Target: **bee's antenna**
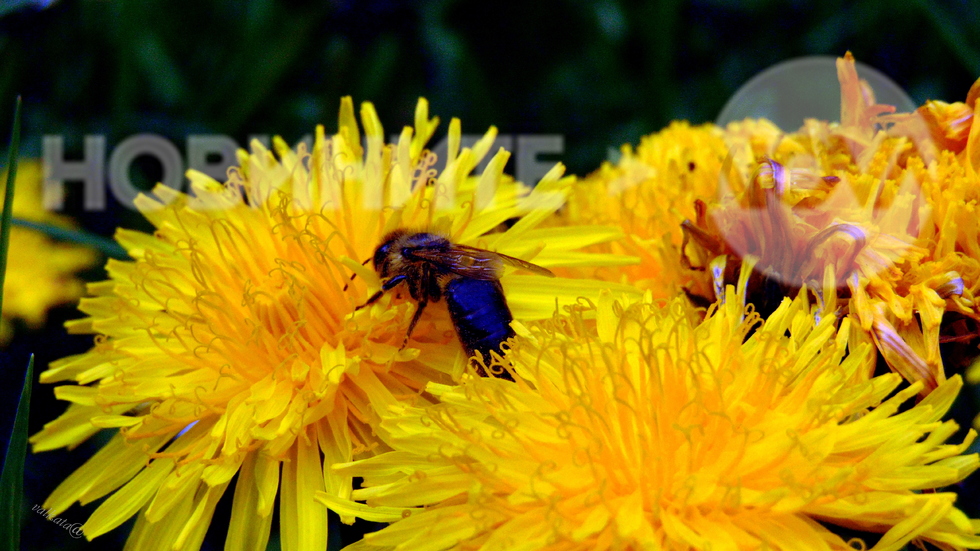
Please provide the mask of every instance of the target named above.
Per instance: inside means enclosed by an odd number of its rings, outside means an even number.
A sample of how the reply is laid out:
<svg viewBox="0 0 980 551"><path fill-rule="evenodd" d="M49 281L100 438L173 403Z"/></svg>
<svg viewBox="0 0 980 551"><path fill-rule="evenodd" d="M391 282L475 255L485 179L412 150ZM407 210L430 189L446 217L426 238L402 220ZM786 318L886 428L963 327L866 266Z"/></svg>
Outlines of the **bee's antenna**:
<svg viewBox="0 0 980 551"><path fill-rule="evenodd" d="M356 272L351 275L349 282L343 287L343 291L346 292L349 286L349 283L353 281L356 277ZM362 265L366 265L367 263L371 261L371 258L369 258L362 262Z"/></svg>

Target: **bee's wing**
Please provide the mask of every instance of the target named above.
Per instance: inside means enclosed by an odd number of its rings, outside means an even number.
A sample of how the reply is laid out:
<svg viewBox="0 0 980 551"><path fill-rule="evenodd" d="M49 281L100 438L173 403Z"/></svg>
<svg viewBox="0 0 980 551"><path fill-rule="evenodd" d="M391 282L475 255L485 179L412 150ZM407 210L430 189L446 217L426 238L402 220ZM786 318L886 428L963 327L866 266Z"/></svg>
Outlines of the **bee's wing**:
<svg viewBox="0 0 980 551"><path fill-rule="evenodd" d="M482 251L498 257L505 263L515 267L541 275L549 277L555 277L555 274L546 268L515 257L513 257L499 253L494 253L487 251ZM469 247L461 246L461 248L479 251L481 249L473 249Z"/></svg>
<svg viewBox="0 0 980 551"><path fill-rule="evenodd" d="M429 248L418 248L410 250L411 256L431 263L464 277L481 280L498 280L503 272L503 260L499 255L485 250L467 247L454 246L446 250L440 250Z"/></svg>
<svg viewBox="0 0 980 551"><path fill-rule="evenodd" d="M416 257L433 263L461 276L481 280L498 280L503 273L504 263L526 270L553 277L553 273L544 268L516 258L486 250L462 245L455 245L447 250L437 250L421 248L412 250L411 254Z"/></svg>

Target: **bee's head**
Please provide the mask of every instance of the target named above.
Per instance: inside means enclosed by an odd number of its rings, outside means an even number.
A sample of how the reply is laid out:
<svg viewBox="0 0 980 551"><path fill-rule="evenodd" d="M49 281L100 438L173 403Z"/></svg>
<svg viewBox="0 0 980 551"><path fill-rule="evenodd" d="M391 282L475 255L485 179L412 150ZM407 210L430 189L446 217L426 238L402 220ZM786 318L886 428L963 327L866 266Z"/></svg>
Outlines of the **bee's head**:
<svg viewBox="0 0 980 551"><path fill-rule="evenodd" d="M416 232L400 229L389 233L382 241L375 251L373 258L375 269L381 278L386 278L401 273L409 265L423 262L408 253L408 257L404 256L406 250L410 251L422 249L444 249L451 246L450 241L441 235L425 232Z"/></svg>
<svg viewBox="0 0 980 551"><path fill-rule="evenodd" d="M400 257L399 247L395 243L404 237L405 231L397 230L386 236L382 242L376 249L373 258L373 264L377 273L383 278L390 277L393 263L400 260L397 258L391 258L395 255Z"/></svg>
<svg viewBox="0 0 980 551"><path fill-rule="evenodd" d="M381 277L387 277L388 267L388 255L391 247L391 243L386 243L376 249L373 259L373 262L375 269Z"/></svg>

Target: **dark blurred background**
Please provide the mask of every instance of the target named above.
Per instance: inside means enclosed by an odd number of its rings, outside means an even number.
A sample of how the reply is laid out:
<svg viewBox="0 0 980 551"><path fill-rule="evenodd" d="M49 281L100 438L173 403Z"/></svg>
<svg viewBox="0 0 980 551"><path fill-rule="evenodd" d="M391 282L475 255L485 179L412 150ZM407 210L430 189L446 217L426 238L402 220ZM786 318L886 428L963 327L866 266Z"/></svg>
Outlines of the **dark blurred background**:
<svg viewBox="0 0 980 551"><path fill-rule="evenodd" d="M451 117L461 117L464 133L481 133L492 124L506 133L563 134L565 153L557 157L579 176L596 169L612 147L634 142L674 120L713 121L729 97L752 76L776 63L801 56L855 54L856 58L888 75L920 105L926 98L960 102L980 72L980 4L967 1L857 2L827 1L816 4L767 0L660 2L542 0L510 3L451 1L281 1L101 0L49 2L2 0L0 4L0 133L4 152L15 95L24 95L23 155L39 157L42 134L63 135L68 159L80 159L85 134L105 135L108 153L124 138L145 131L166 137L183 152L189 134L225 134L243 145L250 134L279 134L291 144L322 122L333 133L340 96L373 101L389 135L411 122L417 97L424 95L443 122L434 139L440 140ZM0 353L3 387L0 397L0 425L4 448L28 354L37 353L39 372L52 360L88 349L91 336L66 336L60 324L79 315L72 307L55 309L45 330L31 333L20 327L13 343ZM104 437L69 451L29 456L25 498L28 506L41 503L54 487L104 441ZM88 545L27 510L23 540L25 549L120 549L127 529L120 529ZM80 192L71 187L65 210L90 231L109 237L116 226L149 229L139 216L111 201L104 212L82 212ZM31 434L64 410L48 385L34 385ZM146 188L161 177L160 165L142 157L131 168L131 178ZM220 507L204 549L222 549L228 509ZM959 505L976 517L980 512L972 490L964 489ZM957 406L964 426L977 410L971 394ZM91 507L74 507L61 516L83 523ZM104 271L83 274L89 281L105 278Z"/></svg>

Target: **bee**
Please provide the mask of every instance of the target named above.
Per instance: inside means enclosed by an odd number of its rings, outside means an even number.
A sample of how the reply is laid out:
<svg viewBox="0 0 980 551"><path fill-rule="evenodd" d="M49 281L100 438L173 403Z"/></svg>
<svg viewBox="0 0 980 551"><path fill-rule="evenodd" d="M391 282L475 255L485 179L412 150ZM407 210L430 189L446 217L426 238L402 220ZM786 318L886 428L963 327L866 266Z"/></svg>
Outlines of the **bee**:
<svg viewBox="0 0 980 551"><path fill-rule="evenodd" d="M510 325L513 317L507 304L499 279L503 274L505 264L554 278L552 271L520 259L482 249L452 243L445 237L431 233L410 231L402 229L387 234L372 256L373 266L382 280L382 288L369 298L359 309L376 302L387 292L402 284L406 285L410 295L417 305L402 346L407 342L427 305L445 297L451 319L458 337L468 356L472 356L478 351L489 360L491 350L501 354L500 343L516 335ZM510 378L505 371L501 377Z"/></svg>

